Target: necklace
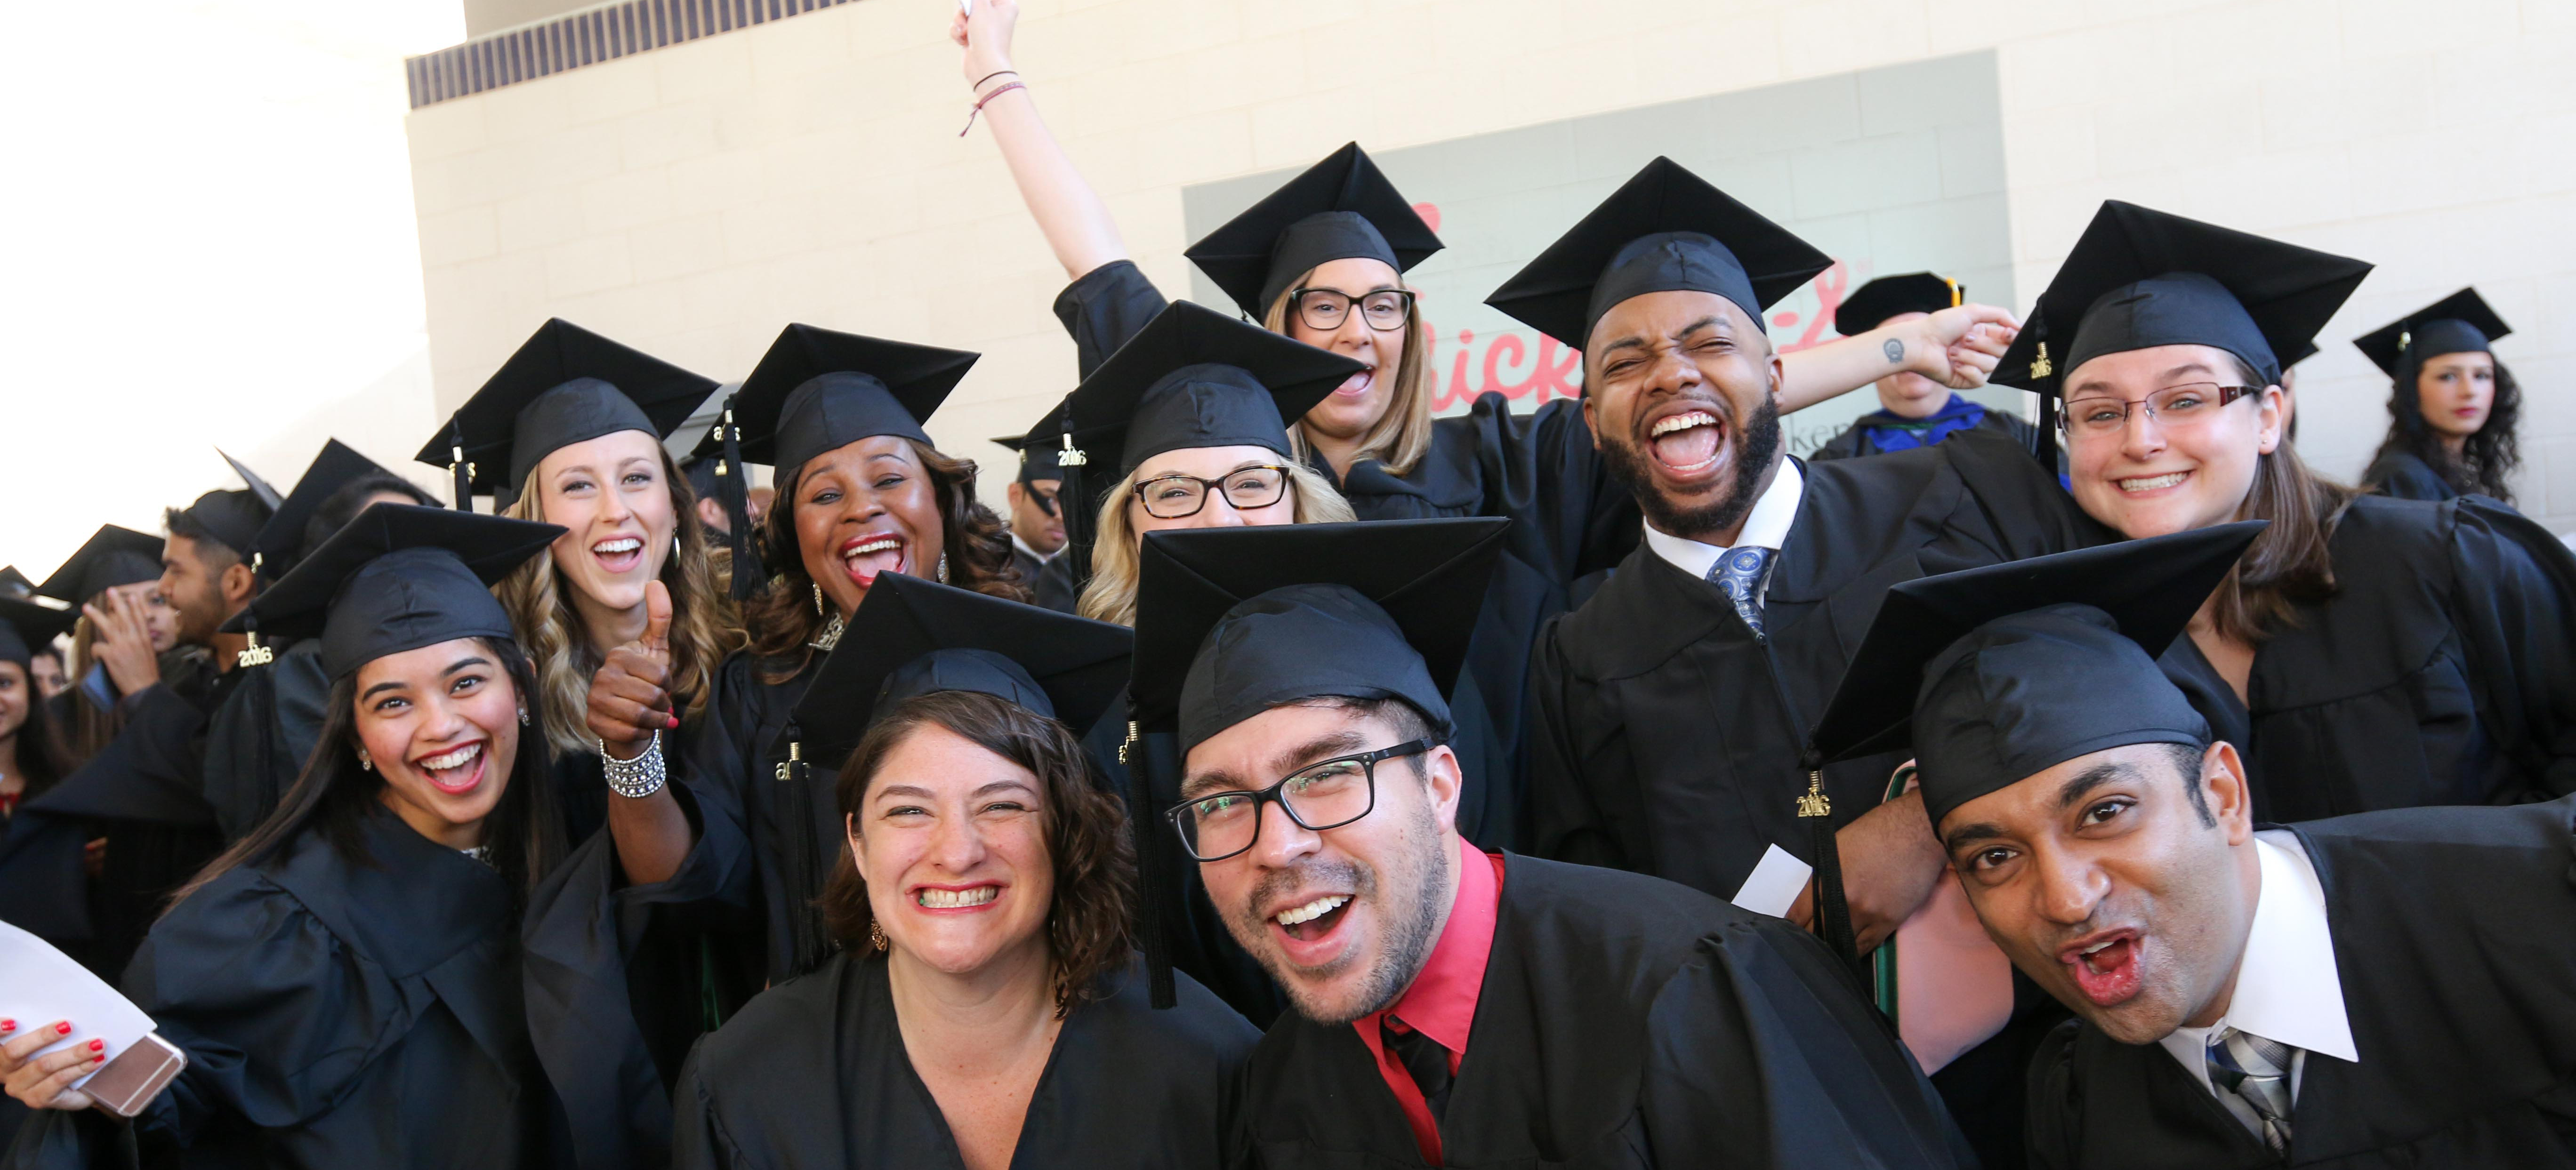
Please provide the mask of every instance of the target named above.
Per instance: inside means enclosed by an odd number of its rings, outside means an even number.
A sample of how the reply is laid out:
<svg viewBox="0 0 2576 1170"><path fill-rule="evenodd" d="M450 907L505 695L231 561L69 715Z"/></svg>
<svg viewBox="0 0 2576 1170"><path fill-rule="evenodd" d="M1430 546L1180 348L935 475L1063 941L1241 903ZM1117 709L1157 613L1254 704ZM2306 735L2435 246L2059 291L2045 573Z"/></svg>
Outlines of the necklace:
<svg viewBox="0 0 2576 1170"><path fill-rule="evenodd" d="M493 865L491 857L491 847L487 844L464 849L459 852L470 859L490 867Z"/></svg>
<svg viewBox="0 0 2576 1170"><path fill-rule="evenodd" d="M808 645L812 648L829 652L835 648L844 631L846 623L842 616L835 614L817 637Z"/></svg>

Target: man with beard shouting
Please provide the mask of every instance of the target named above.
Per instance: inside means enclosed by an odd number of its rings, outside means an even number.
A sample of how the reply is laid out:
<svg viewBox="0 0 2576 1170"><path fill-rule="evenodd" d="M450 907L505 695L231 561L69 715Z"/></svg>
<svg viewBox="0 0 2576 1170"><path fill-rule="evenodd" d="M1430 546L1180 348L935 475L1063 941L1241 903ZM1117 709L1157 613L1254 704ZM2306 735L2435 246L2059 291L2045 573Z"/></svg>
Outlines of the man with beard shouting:
<svg viewBox="0 0 2576 1170"><path fill-rule="evenodd" d="M1651 877L1480 850L1456 831L1463 777L1447 700L1504 533L1500 520L1465 518L1156 532L1145 537L1133 690L1140 726L1176 723L1182 804L1143 811L1163 848L1184 850L1229 931L1273 975L1291 1005L1253 1051L1232 1109L1229 1165L1278 1170L1357 1166L1886 1167L1931 1170L1972 1163L1937 1098L1827 950L1792 926Z"/></svg>

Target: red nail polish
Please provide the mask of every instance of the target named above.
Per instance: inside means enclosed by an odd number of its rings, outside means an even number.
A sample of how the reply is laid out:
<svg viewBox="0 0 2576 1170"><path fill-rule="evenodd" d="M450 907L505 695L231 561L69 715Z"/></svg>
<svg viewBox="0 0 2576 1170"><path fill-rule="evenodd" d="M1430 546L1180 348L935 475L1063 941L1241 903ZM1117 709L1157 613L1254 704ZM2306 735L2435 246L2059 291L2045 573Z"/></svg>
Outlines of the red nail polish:
<svg viewBox="0 0 2576 1170"><path fill-rule="evenodd" d="M99 1039L94 1039L87 1044L91 1052L99 1052L103 1051L104 1045L104 1041Z"/></svg>
<svg viewBox="0 0 2576 1170"><path fill-rule="evenodd" d="M61 1022L56 1025L55 1029L59 1035L67 1035L72 1029L72 1025L67 1022Z"/></svg>
<svg viewBox="0 0 2576 1170"><path fill-rule="evenodd" d="M17 1025L14 1020L8 1019L0 1019L0 1032L10 1031L14 1031Z"/></svg>
<svg viewBox="0 0 2576 1170"><path fill-rule="evenodd" d="M668 729L676 729L680 722L675 714L668 717Z"/></svg>

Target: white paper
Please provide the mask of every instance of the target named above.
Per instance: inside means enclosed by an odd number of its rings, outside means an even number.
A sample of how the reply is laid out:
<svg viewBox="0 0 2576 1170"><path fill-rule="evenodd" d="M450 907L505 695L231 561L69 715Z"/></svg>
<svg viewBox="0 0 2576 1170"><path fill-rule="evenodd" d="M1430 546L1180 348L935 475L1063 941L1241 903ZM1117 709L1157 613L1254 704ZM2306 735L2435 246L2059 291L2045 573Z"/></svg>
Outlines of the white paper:
<svg viewBox="0 0 2576 1170"><path fill-rule="evenodd" d="M73 1032L38 1051L40 1055L94 1039L104 1039L111 1059L156 1030L153 1020L108 984L40 938L7 923L0 923L0 1017L15 1020L21 1030L10 1039L64 1020L72 1023ZM74 1088L86 1083L95 1071L73 1082Z"/></svg>
<svg viewBox="0 0 2576 1170"><path fill-rule="evenodd" d="M1772 843L1755 868L1732 899L1733 904L1747 910L1775 917L1785 917L1807 884L1812 873L1812 867Z"/></svg>

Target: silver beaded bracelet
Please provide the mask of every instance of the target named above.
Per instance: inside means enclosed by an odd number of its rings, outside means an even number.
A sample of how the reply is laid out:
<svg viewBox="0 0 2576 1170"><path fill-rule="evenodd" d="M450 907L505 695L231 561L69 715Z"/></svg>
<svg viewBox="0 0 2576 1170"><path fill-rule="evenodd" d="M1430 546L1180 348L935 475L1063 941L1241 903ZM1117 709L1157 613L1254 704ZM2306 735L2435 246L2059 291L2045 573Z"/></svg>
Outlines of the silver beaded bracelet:
<svg viewBox="0 0 2576 1170"><path fill-rule="evenodd" d="M603 739L598 742L607 785L612 792L630 799L641 799L661 790L666 783L666 769L660 745L660 732L657 728L644 752L630 760L620 760L611 755Z"/></svg>

